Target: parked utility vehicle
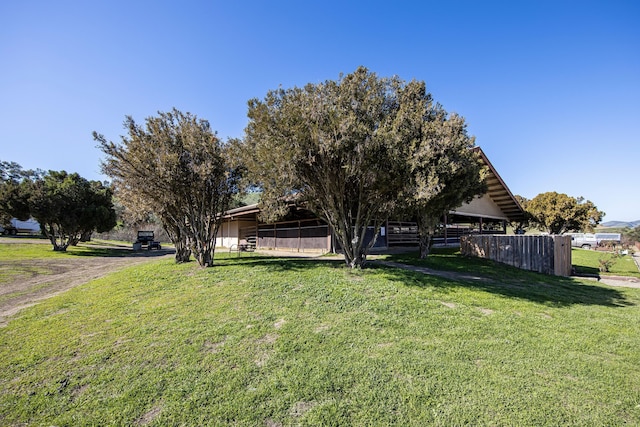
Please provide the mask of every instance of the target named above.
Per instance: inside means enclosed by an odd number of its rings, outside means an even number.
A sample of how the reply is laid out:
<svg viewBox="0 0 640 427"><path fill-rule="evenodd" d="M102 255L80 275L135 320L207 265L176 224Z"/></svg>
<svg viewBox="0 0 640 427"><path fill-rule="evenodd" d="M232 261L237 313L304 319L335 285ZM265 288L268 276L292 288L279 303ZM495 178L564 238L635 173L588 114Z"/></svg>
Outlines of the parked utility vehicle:
<svg viewBox="0 0 640 427"><path fill-rule="evenodd" d="M14 218L10 220L9 224L5 224L0 226L0 233L6 235L15 235L19 233L30 234L41 234L41 229L40 225L36 220L31 218L25 221L22 221Z"/></svg>
<svg viewBox="0 0 640 427"><path fill-rule="evenodd" d="M148 250L157 249L161 249L161 245L159 241L154 241L154 231L138 231L137 238L136 242L134 242L133 247L134 250L141 249L145 246Z"/></svg>
<svg viewBox="0 0 640 427"><path fill-rule="evenodd" d="M589 233L566 233L571 236L571 247L580 247L584 249L590 249L594 248L598 246L598 241L595 234Z"/></svg>

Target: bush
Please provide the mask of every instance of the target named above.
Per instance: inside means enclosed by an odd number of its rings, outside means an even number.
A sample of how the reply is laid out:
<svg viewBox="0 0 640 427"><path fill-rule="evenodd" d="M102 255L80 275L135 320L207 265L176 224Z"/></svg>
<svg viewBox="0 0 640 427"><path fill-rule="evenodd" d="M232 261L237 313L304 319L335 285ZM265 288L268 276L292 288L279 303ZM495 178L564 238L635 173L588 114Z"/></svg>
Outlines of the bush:
<svg viewBox="0 0 640 427"><path fill-rule="evenodd" d="M600 258L598 259L599 265L599 271L602 272L610 272L611 267L615 264L620 257L621 256L617 253L613 253L608 256L609 257Z"/></svg>

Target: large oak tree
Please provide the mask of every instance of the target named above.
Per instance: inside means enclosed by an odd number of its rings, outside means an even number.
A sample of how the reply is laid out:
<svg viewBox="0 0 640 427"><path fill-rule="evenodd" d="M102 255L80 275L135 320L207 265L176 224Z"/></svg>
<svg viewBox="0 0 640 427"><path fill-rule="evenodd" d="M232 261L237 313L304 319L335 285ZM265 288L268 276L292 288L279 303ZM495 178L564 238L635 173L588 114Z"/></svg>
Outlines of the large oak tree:
<svg viewBox="0 0 640 427"><path fill-rule="evenodd" d="M212 130L208 121L199 119L194 115L174 109L170 112L159 112L157 116L147 118L143 127L128 116L124 122L128 133L119 143L110 142L94 131L94 138L106 156L102 170L113 179L121 202L130 209L152 211L159 217L176 248L176 262L187 262L192 252L201 266L212 266L215 247L215 238L221 222L220 213L226 210L233 195L237 193L241 168L233 166L228 154L228 146L220 140Z"/></svg>
<svg viewBox="0 0 640 427"><path fill-rule="evenodd" d="M540 193L526 204L526 210L531 216L533 221L538 225L540 229L552 234L562 234L569 231L591 231L595 226L601 222L605 214L596 207L592 202L581 197L575 198L563 193L552 192Z"/></svg>

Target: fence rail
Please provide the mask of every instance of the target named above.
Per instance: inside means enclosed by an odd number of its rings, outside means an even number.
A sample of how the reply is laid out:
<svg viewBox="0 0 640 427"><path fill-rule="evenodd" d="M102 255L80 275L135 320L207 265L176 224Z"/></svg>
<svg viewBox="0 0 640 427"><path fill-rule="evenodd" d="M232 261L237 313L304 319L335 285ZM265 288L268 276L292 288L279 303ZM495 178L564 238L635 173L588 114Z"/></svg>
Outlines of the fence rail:
<svg viewBox="0 0 640 427"><path fill-rule="evenodd" d="M498 235L468 235L461 237L461 253L466 256L472 256L489 259L523 269L552 275L571 276L571 236L526 236L518 235L514 236Z"/></svg>

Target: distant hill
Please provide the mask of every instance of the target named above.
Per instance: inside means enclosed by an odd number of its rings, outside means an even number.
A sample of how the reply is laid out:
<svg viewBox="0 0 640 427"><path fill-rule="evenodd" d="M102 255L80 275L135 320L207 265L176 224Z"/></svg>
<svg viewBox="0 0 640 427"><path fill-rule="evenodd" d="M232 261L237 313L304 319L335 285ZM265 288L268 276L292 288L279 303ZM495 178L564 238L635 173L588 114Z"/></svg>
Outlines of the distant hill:
<svg viewBox="0 0 640 427"><path fill-rule="evenodd" d="M611 221L605 222L600 224L601 227L614 228L626 228L624 227L634 228L638 226L640 226L640 220L636 220L636 221L627 222L621 221Z"/></svg>

